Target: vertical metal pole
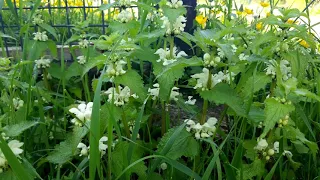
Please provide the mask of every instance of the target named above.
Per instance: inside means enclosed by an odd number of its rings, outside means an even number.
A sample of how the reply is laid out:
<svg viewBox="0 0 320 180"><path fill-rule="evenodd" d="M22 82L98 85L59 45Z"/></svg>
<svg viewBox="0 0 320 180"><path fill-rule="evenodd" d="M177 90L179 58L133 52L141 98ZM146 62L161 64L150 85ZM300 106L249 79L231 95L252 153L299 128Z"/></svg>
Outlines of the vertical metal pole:
<svg viewBox="0 0 320 180"><path fill-rule="evenodd" d="M103 10L101 16L102 14L102 33L104 36L105 32L105 15ZM103 0L101 0L101 6L103 4ZM109 16L109 18L110 18L110 17Z"/></svg>
<svg viewBox="0 0 320 180"><path fill-rule="evenodd" d="M6 51L7 57L9 57L10 56L8 48L7 39L8 38L3 38L4 44ZM5 30L4 23L2 17L2 13L1 11L0 16L1 28L3 33L5 34Z"/></svg>
<svg viewBox="0 0 320 180"><path fill-rule="evenodd" d="M81 1L83 2L83 8L82 6L83 10L84 20L86 20L87 19L86 8L85 0Z"/></svg>

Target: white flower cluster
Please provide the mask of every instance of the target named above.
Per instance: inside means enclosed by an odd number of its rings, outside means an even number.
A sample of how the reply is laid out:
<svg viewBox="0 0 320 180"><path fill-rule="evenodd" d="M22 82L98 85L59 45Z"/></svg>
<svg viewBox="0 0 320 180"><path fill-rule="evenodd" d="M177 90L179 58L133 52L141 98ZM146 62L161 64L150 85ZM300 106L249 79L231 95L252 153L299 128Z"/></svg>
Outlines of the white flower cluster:
<svg viewBox="0 0 320 180"><path fill-rule="evenodd" d="M171 8L175 8L176 9L183 6L183 1L179 0L171 0L171 2L169 1L165 4Z"/></svg>
<svg viewBox="0 0 320 180"><path fill-rule="evenodd" d="M173 34L177 35L181 33L181 32L185 30L184 29L186 25L187 24L185 24L187 20L186 19L184 16L180 15L173 24L171 24L168 18L169 17L164 16L160 19L164 22L163 23L161 27L161 28L165 28L166 30L166 34L169 35Z"/></svg>
<svg viewBox="0 0 320 180"><path fill-rule="evenodd" d="M23 108L24 102L24 101L19 98L13 98L13 107L17 110L21 108L22 106Z"/></svg>
<svg viewBox="0 0 320 180"><path fill-rule="evenodd" d="M204 61L204 66L207 67L216 67L221 60L221 58L219 57L210 57L212 56L208 53L205 53L203 57Z"/></svg>
<svg viewBox="0 0 320 180"><path fill-rule="evenodd" d="M196 99L191 99L194 97L192 96L188 96L188 100L184 102L186 103L185 104L191 105L195 105L196 101Z"/></svg>
<svg viewBox="0 0 320 180"><path fill-rule="evenodd" d="M248 61L249 55L247 55L243 53L241 53L238 57L240 61Z"/></svg>
<svg viewBox="0 0 320 180"><path fill-rule="evenodd" d="M280 71L282 75L282 79L285 81L289 79L292 76L291 71L290 63L286 60L281 60L280 63ZM278 63L274 60L269 60L268 64L267 62L267 67L265 69L267 75L271 75L273 79L276 75L276 69L278 65Z"/></svg>
<svg viewBox="0 0 320 180"><path fill-rule="evenodd" d="M110 77L111 82L114 78L114 77L125 74L127 72L123 69L126 64L127 64L126 61L122 60L119 60L115 62L109 61L108 64L106 72L107 76Z"/></svg>
<svg viewBox="0 0 320 180"><path fill-rule="evenodd" d="M99 149L101 157L105 154L106 154L106 151L108 147L108 145L103 142L108 142L108 137L104 136L102 136L99 141ZM77 148L81 149L80 152L79 156L88 156L88 158L90 158L89 153L90 146L85 145L84 143L80 142L77 147ZM114 144L114 142L112 146L116 145Z"/></svg>
<svg viewBox="0 0 320 180"><path fill-rule="evenodd" d="M38 11L34 16L32 20L32 23L35 25L43 24L44 20L43 21L42 16Z"/></svg>
<svg viewBox="0 0 320 180"><path fill-rule="evenodd" d="M116 20L122 23L126 23L130 21L133 17L132 12L131 12L127 9L123 10L115 17Z"/></svg>
<svg viewBox="0 0 320 180"><path fill-rule="evenodd" d="M156 11L151 11L153 12L149 12L147 15L146 19L152 21L154 21L155 18L159 16L159 13Z"/></svg>
<svg viewBox="0 0 320 180"><path fill-rule="evenodd" d="M225 53L223 52L221 48L217 48L218 54L218 55L222 60L225 56Z"/></svg>
<svg viewBox="0 0 320 180"><path fill-rule="evenodd" d="M24 143L22 142L17 141L19 140L12 140L8 142L8 145L11 150L16 157L20 158L20 156L19 155L23 153L23 149L20 148L22 147ZM1 150L0 148L0 173L1 173L6 169L8 168L8 162L5 156Z"/></svg>
<svg viewBox="0 0 320 180"><path fill-rule="evenodd" d="M213 136L214 132L215 134L216 129L215 124L216 126L217 120L215 117L210 117L207 121L207 122L202 125L199 123L196 124L193 120L187 119L185 120L186 124L187 124L186 129L188 132L192 132L195 134L195 138L198 139L203 138L207 138Z"/></svg>
<svg viewBox="0 0 320 180"><path fill-rule="evenodd" d="M93 102L89 102L88 104L83 103L79 104L77 108L72 108L68 111L71 113L75 115L76 117L71 120L71 122L78 126L82 126L86 121L90 121L91 120L92 110Z"/></svg>
<svg viewBox="0 0 320 180"><path fill-rule="evenodd" d="M48 36L46 35L46 31L42 31L44 32L39 32L33 33L34 37L33 39L36 41L47 41L48 40Z"/></svg>
<svg viewBox="0 0 320 180"><path fill-rule="evenodd" d="M43 69L51 67L50 66L51 60L49 59L45 59L42 57L41 59L37 60L35 60L35 63L37 68L40 69L42 68Z"/></svg>
<svg viewBox="0 0 320 180"><path fill-rule="evenodd" d="M116 106L121 106L128 102L129 102L129 98L132 97L136 99L139 97L135 94L131 94L131 91L129 87L127 86L126 85L123 89L121 86L119 86L116 88L112 87L108 89L108 90L103 93L106 95L108 95L108 102L112 102L113 101Z"/></svg>
<svg viewBox="0 0 320 180"><path fill-rule="evenodd" d="M290 63L286 60L281 60L280 63L280 70L282 74L282 78L285 82L287 80L292 76L291 71Z"/></svg>
<svg viewBox="0 0 320 180"><path fill-rule="evenodd" d="M87 48L89 45L89 41L86 39L82 39L78 42L79 48Z"/></svg>
<svg viewBox="0 0 320 180"><path fill-rule="evenodd" d="M216 74L212 75L211 73L211 81L209 84L209 69L205 68L203 68L203 72L201 73L195 74L190 77L197 79L197 83L194 89L196 89L200 88L202 91L211 89L212 88L217 84L224 81L230 83L230 80L233 79L233 78L235 74L231 72L231 78L229 72L224 73L221 71L220 71Z"/></svg>
<svg viewBox="0 0 320 180"><path fill-rule="evenodd" d="M149 88L148 91L152 97L153 101L154 100L159 96L160 87L158 83L154 84L153 85L154 88L150 89L152 88ZM177 100L179 99L176 97L180 95L179 92L176 91L180 89L176 87L173 87L171 90L170 96L170 100L178 101Z"/></svg>
<svg viewBox="0 0 320 180"><path fill-rule="evenodd" d="M278 141L274 142L273 147L271 148L268 147L269 145L267 141L265 140L267 139L258 139L257 142L258 142L257 144L254 148L255 150L260 151L267 161L271 159L269 158L275 154L275 153L279 153L279 143Z"/></svg>
<svg viewBox="0 0 320 180"><path fill-rule="evenodd" d="M170 64L178 60L177 59L188 55L183 51L181 51L177 54L176 55L177 51L177 47L174 46L172 52L172 54L170 54L170 49L168 48L165 49L161 48L156 51L156 52L154 53L159 55L159 59L156 61L159 62L163 61L163 65L165 66Z"/></svg>
<svg viewBox="0 0 320 180"><path fill-rule="evenodd" d="M77 58L78 62L77 60L78 63L83 65L84 64L86 63L86 56L78 56Z"/></svg>

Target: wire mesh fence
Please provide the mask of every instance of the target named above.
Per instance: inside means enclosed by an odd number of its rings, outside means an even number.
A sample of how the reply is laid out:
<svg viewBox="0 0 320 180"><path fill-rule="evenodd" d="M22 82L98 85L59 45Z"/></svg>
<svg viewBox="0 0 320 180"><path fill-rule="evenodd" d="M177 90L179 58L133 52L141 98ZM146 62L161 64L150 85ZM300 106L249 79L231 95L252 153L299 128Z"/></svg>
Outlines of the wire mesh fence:
<svg viewBox="0 0 320 180"><path fill-rule="evenodd" d="M112 1L100 0L42 0L40 5L37 9L37 12L43 16L45 23L55 28L58 33L66 39L72 36L72 28L73 28L82 23L86 22L86 27L90 28L90 32L105 34L107 26L108 13L99 9L102 4L112 3ZM26 28L25 24L31 12L35 10L35 4L32 2L15 0L11 0L11 4L6 3L0 12L0 27L1 35L7 56L10 56L10 48L15 47L21 47L23 50L23 40L22 35ZM28 31L32 33L37 31L38 27L35 23L31 25L28 25Z"/></svg>

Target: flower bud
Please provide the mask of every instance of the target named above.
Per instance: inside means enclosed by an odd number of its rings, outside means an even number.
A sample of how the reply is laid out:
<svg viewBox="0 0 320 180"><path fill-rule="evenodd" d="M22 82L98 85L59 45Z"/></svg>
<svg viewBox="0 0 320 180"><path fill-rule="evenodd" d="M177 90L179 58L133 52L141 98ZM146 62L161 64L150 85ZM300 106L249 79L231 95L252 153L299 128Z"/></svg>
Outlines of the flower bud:
<svg viewBox="0 0 320 180"><path fill-rule="evenodd" d="M270 156L266 156L265 158L267 161L270 160Z"/></svg>
<svg viewBox="0 0 320 180"><path fill-rule="evenodd" d="M269 149L268 152L269 157L270 156L274 155L275 151L273 149Z"/></svg>

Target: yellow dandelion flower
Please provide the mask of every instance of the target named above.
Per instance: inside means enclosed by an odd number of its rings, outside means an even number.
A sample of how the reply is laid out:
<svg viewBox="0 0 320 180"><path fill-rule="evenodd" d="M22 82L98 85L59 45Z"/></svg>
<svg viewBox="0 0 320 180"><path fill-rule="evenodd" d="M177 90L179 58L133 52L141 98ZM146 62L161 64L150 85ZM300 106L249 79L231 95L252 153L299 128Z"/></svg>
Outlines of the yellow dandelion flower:
<svg viewBox="0 0 320 180"><path fill-rule="evenodd" d="M245 8L244 11L247 15L249 15L253 14L253 10L251 9Z"/></svg>
<svg viewBox="0 0 320 180"><path fill-rule="evenodd" d="M268 7L270 4L266 2L260 2L260 5L263 7Z"/></svg>
<svg viewBox="0 0 320 180"><path fill-rule="evenodd" d="M236 13L239 17L240 16L244 13L241 11L236 11Z"/></svg>
<svg viewBox="0 0 320 180"><path fill-rule="evenodd" d="M263 29L263 25L262 22L260 22L256 24L256 29L259 31Z"/></svg>
<svg viewBox="0 0 320 180"><path fill-rule="evenodd" d="M309 48L311 46L304 40L302 40L298 43L301 45L306 48Z"/></svg>
<svg viewBox="0 0 320 180"><path fill-rule="evenodd" d="M201 28L205 28L207 19L207 17L205 17L201 14L195 17L197 18L195 19L197 22L198 23L203 27Z"/></svg>

